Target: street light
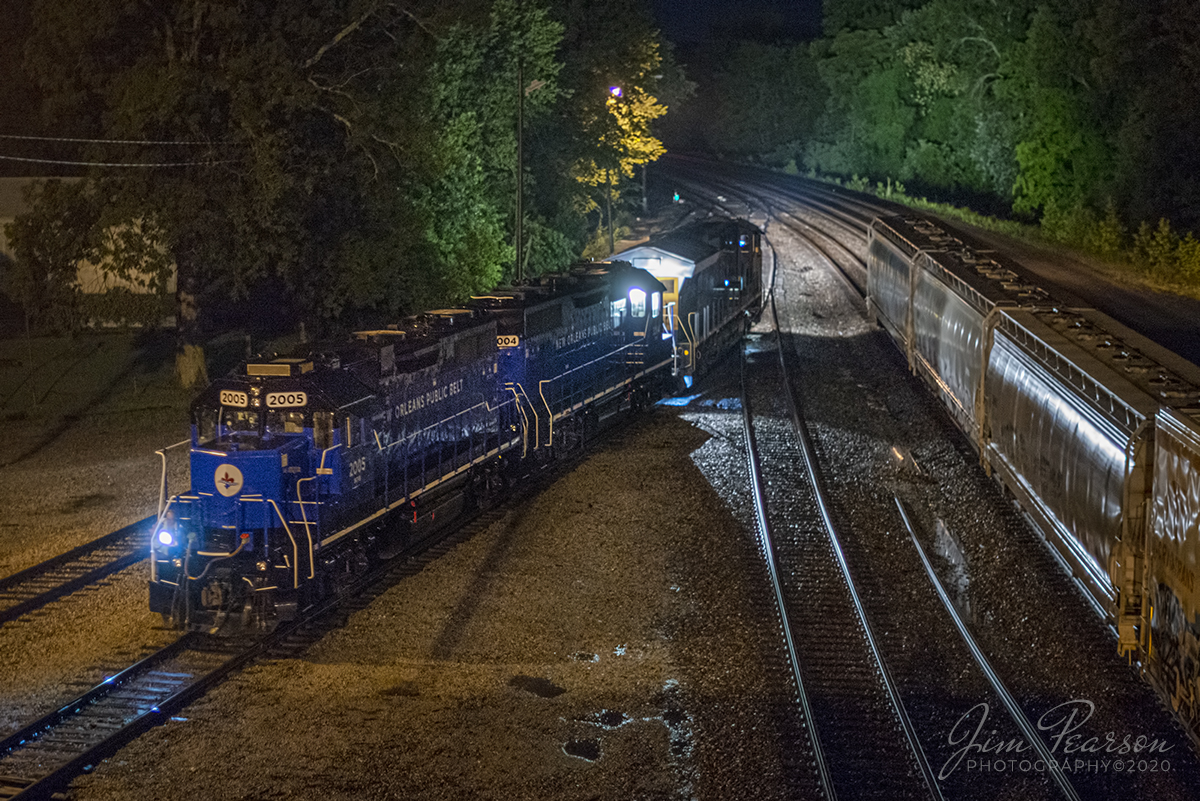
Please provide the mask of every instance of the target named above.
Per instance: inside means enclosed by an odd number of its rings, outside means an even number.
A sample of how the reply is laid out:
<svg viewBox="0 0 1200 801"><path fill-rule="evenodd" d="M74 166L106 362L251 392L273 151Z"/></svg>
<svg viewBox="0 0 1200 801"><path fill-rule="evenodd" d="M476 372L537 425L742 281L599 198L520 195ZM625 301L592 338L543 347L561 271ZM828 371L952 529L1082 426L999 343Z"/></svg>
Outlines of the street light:
<svg viewBox="0 0 1200 801"><path fill-rule="evenodd" d="M608 187L606 193L606 205L608 221L608 235L610 256L615 253L614 228L612 213L612 205L611 201L614 188L612 173L611 169L606 169L606 173L608 178ZM623 96L622 88L618 85L614 85L609 87L609 93L608 104L611 106Z"/></svg>

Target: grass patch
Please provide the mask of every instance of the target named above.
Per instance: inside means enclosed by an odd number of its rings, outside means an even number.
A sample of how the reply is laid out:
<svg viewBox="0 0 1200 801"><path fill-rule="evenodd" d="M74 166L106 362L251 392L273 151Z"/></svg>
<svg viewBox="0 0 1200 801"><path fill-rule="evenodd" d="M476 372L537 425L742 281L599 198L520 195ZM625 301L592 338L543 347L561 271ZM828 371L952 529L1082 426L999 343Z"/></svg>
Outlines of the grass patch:
<svg viewBox="0 0 1200 801"><path fill-rule="evenodd" d="M179 388L174 372L173 341L168 333L147 333L114 332L78 334L74 336L0 339L0 418L9 421L36 421L52 419L72 419L166 408L185 410L191 396Z"/></svg>

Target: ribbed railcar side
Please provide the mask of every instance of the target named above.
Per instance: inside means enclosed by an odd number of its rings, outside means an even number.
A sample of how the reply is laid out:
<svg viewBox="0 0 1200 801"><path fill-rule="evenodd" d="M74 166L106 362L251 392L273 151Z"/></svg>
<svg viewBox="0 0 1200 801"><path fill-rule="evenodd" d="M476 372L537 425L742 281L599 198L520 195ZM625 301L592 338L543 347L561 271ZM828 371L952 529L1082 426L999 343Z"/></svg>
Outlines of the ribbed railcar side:
<svg viewBox="0 0 1200 801"><path fill-rule="evenodd" d="M1132 470L1138 460L1147 458L1147 427L1157 408L1154 400L1045 323L1044 312L1006 310L991 331L992 343L986 382L986 446L989 460L1082 582L1105 615L1115 619L1117 582L1112 563L1119 543L1140 535L1126 526L1126 522L1142 518L1143 488L1131 485L1142 472Z"/></svg>
<svg viewBox="0 0 1200 801"><path fill-rule="evenodd" d="M997 306L997 299L988 295L979 276L965 276L940 247L916 230L901 231L877 219L871 230L868 251L868 277L869 305L904 352L910 368L932 385L956 422L974 440L978 440L977 405L981 371L984 363L984 332L991 313Z"/></svg>
<svg viewBox="0 0 1200 801"><path fill-rule="evenodd" d="M1116 616L1114 581L1111 564L1130 504L1139 503L1129 486L1133 461L1146 451L1134 441L1156 409L1155 401L1046 323L1043 316L1057 314L1045 293L1022 282L1010 268L927 225L895 218L872 225L869 266L873 308L889 317L886 327L905 351L912 368L936 391L956 422L1030 514L1106 615Z"/></svg>
<svg viewBox="0 0 1200 801"><path fill-rule="evenodd" d="M1186 410L1164 409L1157 413L1152 504L1147 537L1145 583L1151 634L1146 643L1147 664L1151 675L1175 709L1190 724L1193 731L1200 731L1200 589L1197 585L1197 575L1200 570L1200 410L1194 408Z"/></svg>
<svg viewBox="0 0 1200 801"><path fill-rule="evenodd" d="M868 232L868 253L867 302L869 311L893 338L905 355L909 357L909 319L913 262L919 252L917 246L907 240L897 230L880 220L875 220Z"/></svg>

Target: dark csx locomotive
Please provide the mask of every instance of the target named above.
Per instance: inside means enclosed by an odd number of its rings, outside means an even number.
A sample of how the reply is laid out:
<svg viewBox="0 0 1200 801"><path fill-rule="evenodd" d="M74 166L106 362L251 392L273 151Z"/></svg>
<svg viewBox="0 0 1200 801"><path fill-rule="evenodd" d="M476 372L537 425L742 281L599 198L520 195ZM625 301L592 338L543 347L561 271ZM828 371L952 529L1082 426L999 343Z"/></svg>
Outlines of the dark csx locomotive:
<svg viewBox="0 0 1200 801"><path fill-rule="evenodd" d="M179 625L212 630L227 622L266 626L285 620L377 561L412 551L470 504L485 505L537 462L571 449L617 413L652 402L694 363L682 353L695 342L678 342L670 320L696 312L711 319L711 329L742 327L761 307L761 255L758 230L740 220L706 224L699 233L721 257L712 261L706 292L693 293L696 309L679 310L664 300L664 284L647 271L619 261L586 265L474 299L464 307L428 312L387 330L360 331L352 341L293 357L252 360L205 389L192 405L191 490L164 500L151 544L150 606Z"/></svg>

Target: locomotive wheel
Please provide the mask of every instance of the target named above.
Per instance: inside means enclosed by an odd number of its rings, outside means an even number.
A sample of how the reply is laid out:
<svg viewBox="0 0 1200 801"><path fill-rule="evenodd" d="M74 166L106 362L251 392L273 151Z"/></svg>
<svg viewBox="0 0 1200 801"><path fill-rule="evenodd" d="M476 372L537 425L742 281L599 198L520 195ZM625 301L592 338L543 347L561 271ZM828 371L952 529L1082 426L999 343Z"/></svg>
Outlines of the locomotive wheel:
<svg viewBox="0 0 1200 801"><path fill-rule="evenodd" d="M499 497L503 495L507 486L507 482L503 471L493 464L486 467L478 474L471 488L470 496L474 501L476 506L481 509L485 509L493 505Z"/></svg>
<svg viewBox="0 0 1200 801"><path fill-rule="evenodd" d="M583 445L583 421L577 416L573 416L564 422L559 429L558 449L563 453L571 453Z"/></svg>

